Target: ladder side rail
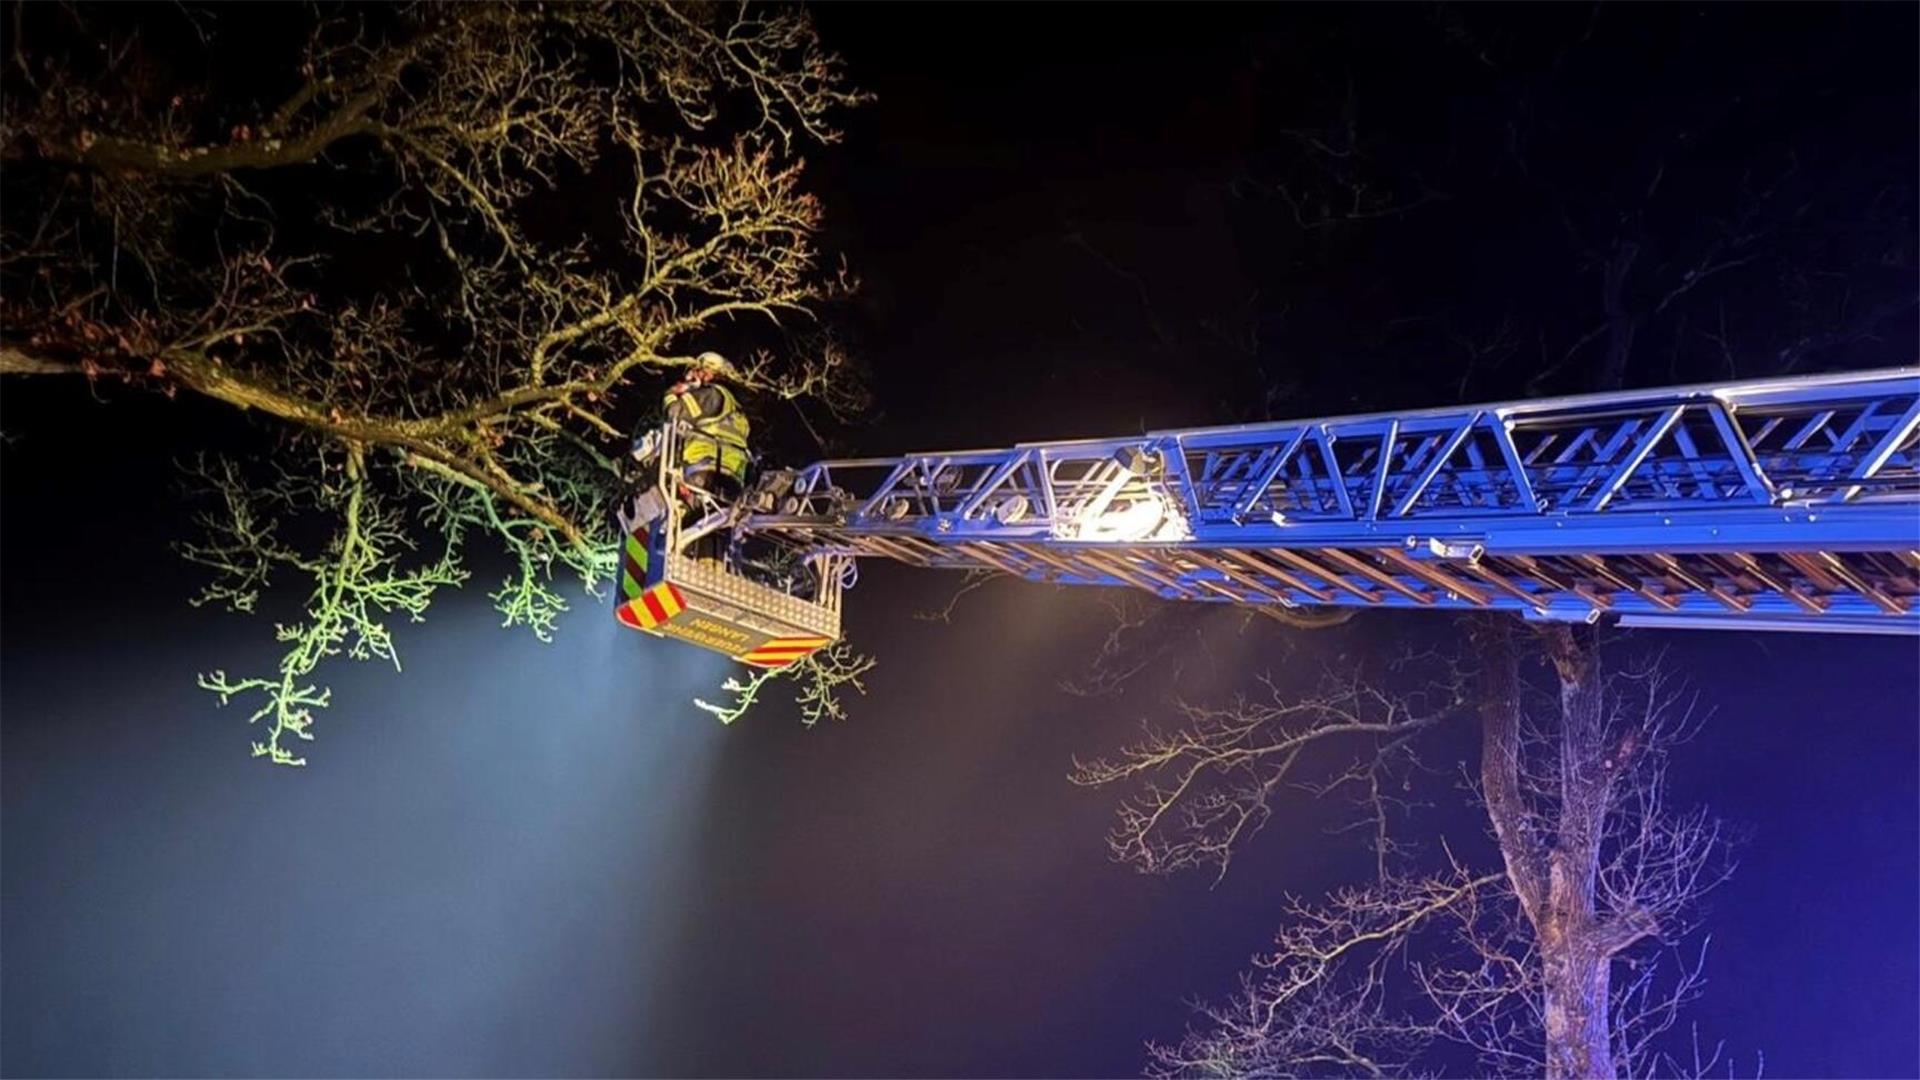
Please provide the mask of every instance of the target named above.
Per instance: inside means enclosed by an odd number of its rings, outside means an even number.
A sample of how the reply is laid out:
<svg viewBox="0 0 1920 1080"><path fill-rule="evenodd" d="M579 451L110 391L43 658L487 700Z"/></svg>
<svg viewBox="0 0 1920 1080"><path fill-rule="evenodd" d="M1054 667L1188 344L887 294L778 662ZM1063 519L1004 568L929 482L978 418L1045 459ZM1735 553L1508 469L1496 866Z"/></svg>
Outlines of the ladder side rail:
<svg viewBox="0 0 1920 1080"><path fill-rule="evenodd" d="M1005 449L819 462L801 469L794 488L805 496L801 514L748 522L801 544L836 543L855 553L892 557L911 549L925 565L994 565L1039 578L1115 584L1172 581L1168 594L1221 601L1264 594L1227 574L1081 527L1155 497L1187 520L1174 548L1287 551L1338 576L1355 550L1473 549L1493 557L1622 558L1627 572L1666 581L1654 592L1616 591L1619 613L1730 617L1730 604L1768 616L1821 618L1829 609L1798 593L1734 590L1723 570L1754 552L1796 552L1808 567L1841 553L1868 553L1865 573L1891 556L1920 565L1920 368L1476 406L1030 444ZM1378 595L1418 605L1448 591L1437 582L1467 581L1396 557L1365 569L1395 575L1393 589L1335 588L1339 603ZM1466 589L1494 607L1594 611L1594 593L1564 597L1537 578L1521 586L1495 575L1496 590ZM1910 607L1914 584L1875 577L1866 590L1835 591L1830 613L1848 616ZM1268 585L1288 602L1315 603L1275 580ZM1059 551L1075 574L1048 568L1047 550ZM1842 585L1861 565L1840 563L1829 577ZM1165 578L1182 565L1201 579ZM1142 459L1161 463L1150 475L1139 474ZM1703 557L1702 565L1684 566L1673 559ZM1023 513L1002 512L1017 498ZM901 500L882 515L883 498Z"/></svg>

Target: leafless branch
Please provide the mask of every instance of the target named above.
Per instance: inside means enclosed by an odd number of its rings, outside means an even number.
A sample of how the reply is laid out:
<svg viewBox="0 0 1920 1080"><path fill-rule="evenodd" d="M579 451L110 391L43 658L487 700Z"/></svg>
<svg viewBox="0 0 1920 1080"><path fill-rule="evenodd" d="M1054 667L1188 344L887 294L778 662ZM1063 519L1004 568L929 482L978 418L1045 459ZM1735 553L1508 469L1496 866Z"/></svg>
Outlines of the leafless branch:
<svg viewBox="0 0 1920 1080"><path fill-rule="evenodd" d="M339 486L345 461L357 462L354 488L422 524L407 539L482 535L509 555L516 572L493 596L505 620L546 636L563 604L550 579L558 571L594 590L613 570L610 502L638 387L720 342L742 355L745 387L772 400L807 400L845 416L864 400L845 353L826 340L795 354L753 342L791 343L786 324L811 320L855 284L817 245L822 208L805 186L799 146L835 140L834 117L861 101L799 8L595 1L560 5L484 3L381 9L336 19L315 15L304 49L285 58L287 82L259 104L205 101L183 87L158 108L150 88L88 59L49 53L34 92L5 95L0 375L68 376L203 396L278 422L287 436L280 470L320 469L303 483ZM568 222L543 207L592 169L624 186L599 216ZM343 276L328 265L348 237L404 271ZM257 180L304 170L329 173L324 182L288 185Z"/></svg>

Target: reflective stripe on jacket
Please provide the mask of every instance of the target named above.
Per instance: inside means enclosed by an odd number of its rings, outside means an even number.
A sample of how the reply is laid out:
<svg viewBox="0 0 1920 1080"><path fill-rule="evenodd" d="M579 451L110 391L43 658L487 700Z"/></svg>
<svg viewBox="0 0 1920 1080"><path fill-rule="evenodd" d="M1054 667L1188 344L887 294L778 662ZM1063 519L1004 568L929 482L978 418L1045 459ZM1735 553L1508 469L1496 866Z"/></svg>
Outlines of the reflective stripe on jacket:
<svg viewBox="0 0 1920 1080"><path fill-rule="evenodd" d="M747 452L750 424L731 392L723 386L710 383L697 386L676 385L665 397L665 411L669 420L683 423L690 429L682 435L680 456L683 469L690 472L704 472L717 466L725 475L744 481L748 460Z"/></svg>

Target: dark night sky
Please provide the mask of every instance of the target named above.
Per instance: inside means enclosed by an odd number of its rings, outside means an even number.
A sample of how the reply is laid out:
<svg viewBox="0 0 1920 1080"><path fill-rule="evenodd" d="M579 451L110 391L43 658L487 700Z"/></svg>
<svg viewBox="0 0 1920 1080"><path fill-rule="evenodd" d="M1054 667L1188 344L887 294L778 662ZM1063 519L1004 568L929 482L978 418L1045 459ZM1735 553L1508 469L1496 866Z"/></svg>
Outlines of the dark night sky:
<svg viewBox="0 0 1920 1080"><path fill-rule="evenodd" d="M722 677L723 661L623 631L584 599L549 646L499 629L479 590L446 599L400 637L405 674L364 666L326 670L336 696L302 772L249 761L242 718L192 687L193 672L273 663L267 624L185 606L195 579L163 546L185 529L168 480L171 456L232 425L208 407L70 387L7 386L0 402L0 798L0 1070L7 1074L440 1075L1123 1075L1138 1070L1141 1040L1177 1036L1190 999L1221 995L1277 925L1282 892L1313 893L1364 874L1365 854L1322 833L1328 809L1290 802L1224 881L1143 879L1104 857L1111 797L1066 784L1071 758L1113 748L1163 702L1147 693L1093 703L1058 691L1106 632L1098 595L1000 583L967 597L951 625L912 617L945 602L951 579L872 567L852 599L851 634L883 659L849 722L808 732L776 708L722 730L688 703ZM1279 413L1446 402L1465 372L1435 320L1475 332L1507 311L1548 323L1588 298L1565 254L1559 282L1506 173L1470 188L1486 102L1513 89L1473 54L1535 39L1582 43L1533 93L1562 133L1623 170L1637 137L1711 99L1746 102L1711 119L1675 183L1699 185L1798 147L1814 222L1896 187L1893 246L1911 248L1916 8L1644 5L1552 16L1488 7L1464 30L1426 9L847 7L821 9L822 29L880 101L851 122L845 144L810 154L838 243L868 286L843 324L872 368L884 416L839 438L868 452L1120 431L1259 416L1262 374L1286 390ZM1908 639L1641 633L1632 646L1668 645L1716 715L1676 766L1678 791L1749 830L1738 876L1711 900L1710 986L1694 1017L1770 1077L1920 1074L1920 655ZM1267 148L1341 100L1349 76L1390 160L1436 162L1450 198L1387 229L1303 239L1231 194L1235 177L1271 174ZM1382 615L1278 653L1224 611L1199 619L1182 686L1228 689L1267 669L1288 680L1315 659L1447 640L1446 621ZM1853 367L1913 361L1911 314L1827 364ZM1797 258L1869 263L1870 229L1794 249ZM1474 378L1469 397L1517 392L1525 359ZM1261 331L1252 357L1205 329L1238 320ZM1614 183L1542 151L1533 168ZM1471 812L1442 806L1461 834L1478 835ZM1632 377L1663 382L1666 356Z"/></svg>

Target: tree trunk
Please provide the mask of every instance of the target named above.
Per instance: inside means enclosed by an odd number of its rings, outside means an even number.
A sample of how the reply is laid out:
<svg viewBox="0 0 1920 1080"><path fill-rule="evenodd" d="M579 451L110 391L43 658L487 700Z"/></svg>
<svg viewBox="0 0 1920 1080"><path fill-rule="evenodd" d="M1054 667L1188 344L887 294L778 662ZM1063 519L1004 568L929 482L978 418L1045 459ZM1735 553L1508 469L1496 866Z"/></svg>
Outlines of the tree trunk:
<svg viewBox="0 0 1920 1080"><path fill-rule="evenodd" d="M1519 768L1521 725L1520 680L1510 624L1495 621L1481 626L1475 642L1481 651L1482 797L1522 913L1534 930L1542 966L1542 1009L1547 1075L1555 1080L1612 1080L1618 1075L1611 1046L1610 951L1604 947L1595 918L1594 886L1599 857L1599 839L1607 802L1609 775L1602 767L1604 713L1590 648L1564 626L1543 630L1547 651L1560 685L1558 724L1552 725L1560 763L1560 796L1550 818L1551 842L1544 842L1538 808L1528 805Z"/></svg>
<svg viewBox="0 0 1920 1080"><path fill-rule="evenodd" d="M1571 629L1557 625L1544 631L1549 657L1560 684L1559 746L1560 784L1556 840L1549 860L1547 916L1537 927L1543 968L1543 1011L1549 1076L1569 1080L1616 1077L1610 1037L1610 953L1601 946L1595 907L1595 882L1600 860L1600 839L1610 792L1611 774L1603 765L1605 713L1596 662L1589 641Z"/></svg>
<svg viewBox="0 0 1920 1080"><path fill-rule="evenodd" d="M1568 934L1561 932L1541 941L1544 984L1544 1020L1548 1077L1558 1080L1612 1080L1618 1075L1611 1051L1609 1022L1610 960L1589 945L1578 932Z"/></svg>

